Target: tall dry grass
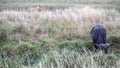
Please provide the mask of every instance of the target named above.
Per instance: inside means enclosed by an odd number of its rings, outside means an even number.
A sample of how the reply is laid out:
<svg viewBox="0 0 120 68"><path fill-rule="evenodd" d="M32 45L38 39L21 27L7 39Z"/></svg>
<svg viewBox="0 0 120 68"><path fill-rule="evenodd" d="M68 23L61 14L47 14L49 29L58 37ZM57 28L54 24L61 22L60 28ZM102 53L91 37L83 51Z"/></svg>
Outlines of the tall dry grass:
<svg viewBox="0 0 120 68"><path fill-rule="evenodd" d="M119 58L118 60L118 57L113 54L110 54L106 55L101 52L97 53L94 53L94 54L88 51L84 50L85 53L81 53L80 55L80 52L78 52L70 51L65 49L60 52L58 51L52 51L47 54L44 54L39 62L39 63L36 64L32 66L23 66L23 68L25 67L26 68L119 68L119 63L118 63L120 60Z"/></svg>
<svg viewBox="0 0 120 68"><path fill-rule="evenodd" d="M90 38L90 37L89 33L93 25L94 26L96 24L100 24L104 26L106 28L108 32L108 36L119 36L120 30L119 32L120 26L120 12L114 9L99 9L95 8L85 7L83 8L73 8L61 9L53 11L47 11L37 12L17 11L4 11L0 12L0 21L1 25L5 28L7 34L8 40L17 40L21 41L22 39L18 39L22 37L23 37L23 41L24 40L31 41L37 41L41 39L48 38L52 38L60 40L71 39L86 39ZM17 36L14 32L14 35L13 32L16 28L16 31L19 26L22 29L24 29L20 31L22 32L17 33ZM19 36L19 34L22 35L24 35L24 37L23 36ZM13 37L10 39L11 35Z"/></svg>

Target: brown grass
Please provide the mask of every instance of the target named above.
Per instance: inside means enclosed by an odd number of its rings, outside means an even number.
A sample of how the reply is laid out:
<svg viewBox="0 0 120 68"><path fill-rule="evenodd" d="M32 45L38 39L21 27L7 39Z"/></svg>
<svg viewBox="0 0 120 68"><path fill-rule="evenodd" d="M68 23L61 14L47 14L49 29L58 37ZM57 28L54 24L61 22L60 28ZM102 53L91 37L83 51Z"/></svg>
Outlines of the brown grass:
<svg viewBox="0 0 120 68"><path fill-rule="evenodd" d="M32 36L28 37L35 40L39 40L45 38L54 38L59 40L72 39L86 39L90 38L90 37L89 33L93 25L94 26L96 24L100 24L104 26L107 30L108 32L108 36L118 36L120 32L119 30L120 28L120 14L117 10L99 9L91 8L87 6L88 7L80 8L69 8L61 10L50 11L32 12L31 13L24 11L4 11L0 12L0 22L2 25L11 24L14 26L17 24L22 24L26 29L30 31L30 35ZM10 30L13 27L9 27Z"/></svg>

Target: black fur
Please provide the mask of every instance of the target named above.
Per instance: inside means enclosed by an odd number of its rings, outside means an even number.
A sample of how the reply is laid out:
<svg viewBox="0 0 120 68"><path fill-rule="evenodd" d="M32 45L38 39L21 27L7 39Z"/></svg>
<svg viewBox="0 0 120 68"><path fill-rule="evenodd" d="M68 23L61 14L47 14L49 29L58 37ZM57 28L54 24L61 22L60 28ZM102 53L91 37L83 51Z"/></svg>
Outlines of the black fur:
<svg viewBox="0 0 120 68"><path fill-rule="evenodd" d="M102 50L106 51L109 45L108 44L106 38L106 29L101 25L95 25L94 27L93 25L91 32L90 32L93 42L94 46L97 50L99 48L104 49ZM101 47L102 47L103 48L101 48ZM106 49L106 47L107 47L107 48Z"/></svg>

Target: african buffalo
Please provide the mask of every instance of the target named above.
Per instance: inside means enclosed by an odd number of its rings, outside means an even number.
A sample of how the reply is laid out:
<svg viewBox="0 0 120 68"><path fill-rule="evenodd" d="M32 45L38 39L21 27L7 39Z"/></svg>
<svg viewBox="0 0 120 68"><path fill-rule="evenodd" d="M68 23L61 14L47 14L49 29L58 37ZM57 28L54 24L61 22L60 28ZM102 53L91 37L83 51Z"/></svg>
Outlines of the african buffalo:
<svg viewBox="0 0 120 68"><path fill-rule="evenodd" d="M91 31L90 34L92 38L94 46L97 50L99 48L102 49L106 54L107 52L108 48L110 45L111 44L107 43L106 36L106 29L101 25L97 25L93 26Z"/></svg>

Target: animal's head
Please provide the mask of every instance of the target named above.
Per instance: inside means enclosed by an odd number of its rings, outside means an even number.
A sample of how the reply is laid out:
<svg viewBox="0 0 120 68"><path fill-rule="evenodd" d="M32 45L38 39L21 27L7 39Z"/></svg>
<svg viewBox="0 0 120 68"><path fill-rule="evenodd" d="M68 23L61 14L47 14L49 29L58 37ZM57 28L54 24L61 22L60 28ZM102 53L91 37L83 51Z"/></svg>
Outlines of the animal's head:
<svg viewBox="0 0 120 68"><path fill-rule="evenodd" d="M99 48L107 48L112 45L111 43L108 43L104 44L94 44Z"/></svg>
<svg viewBox="0 0 120 68"><path fill-rule="evenodd" d="M43 9L45 8L43 6L39 5L35 7L39 10L38 11L44 10Z"/></svg>
<svg viewBox="0 0 120 68"><path fill-rule="evenodd" d="M38 11L39 12L43 10L44 9L43 6L39 5L38 5L34 7L30 7L26 10L29 12L33 12Z"/></svg>
<svg viewBox="0 0 120 68"><path fill-rule="evenodd" d="M44 6L38 5L38 7L42 8Z"/></svg>

